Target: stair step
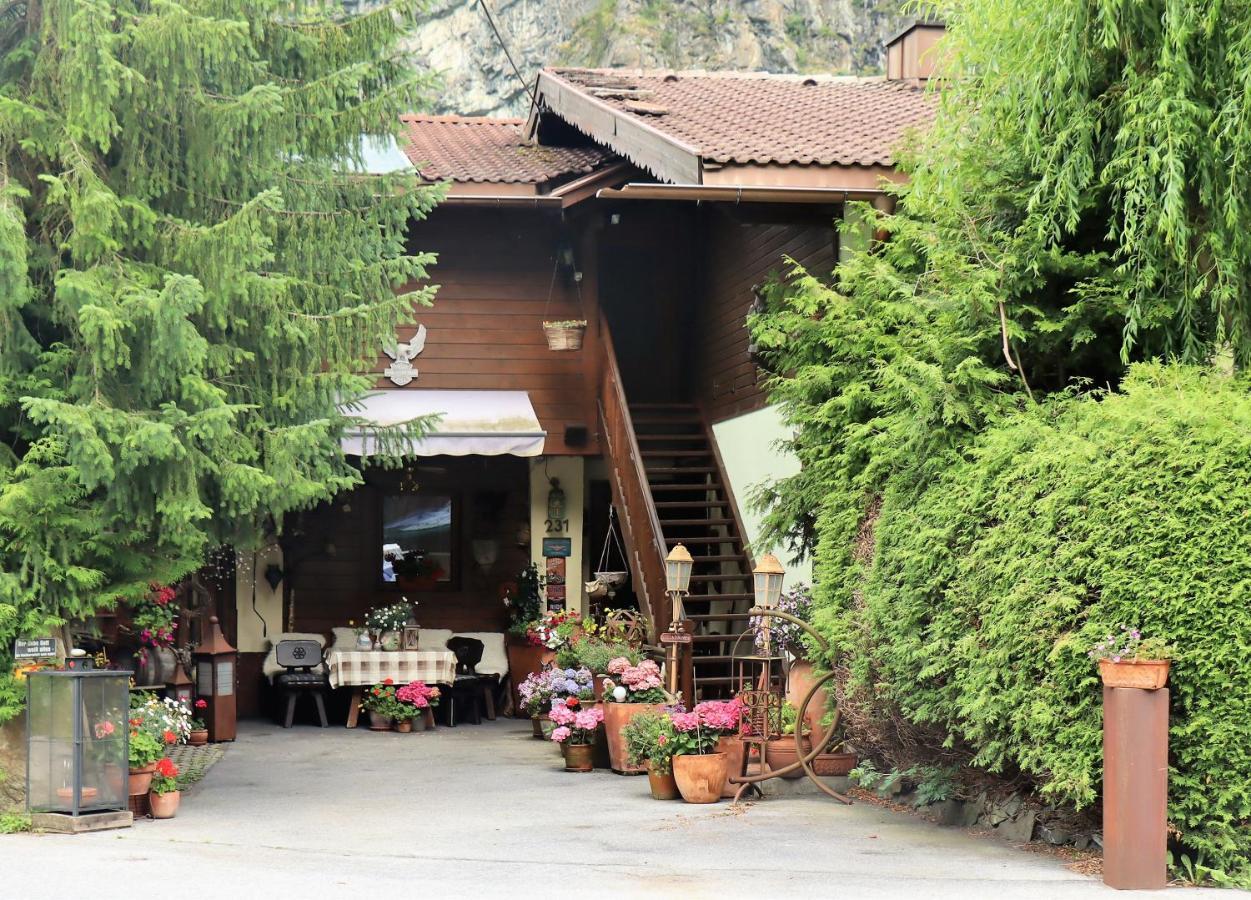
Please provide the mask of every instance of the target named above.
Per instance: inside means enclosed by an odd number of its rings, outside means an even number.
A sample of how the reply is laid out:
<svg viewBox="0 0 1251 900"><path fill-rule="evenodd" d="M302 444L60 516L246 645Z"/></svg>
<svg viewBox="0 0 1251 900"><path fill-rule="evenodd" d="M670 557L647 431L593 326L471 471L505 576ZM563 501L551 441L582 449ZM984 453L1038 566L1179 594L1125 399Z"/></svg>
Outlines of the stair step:
<svg viewBox="0 0 1251 900"><path fill-rule="evenodd" d="M696 676L696 680L697 686L720 685L732 685L741 680L733 676L718 676L702 677Z"/></svg>
<svg viewBox="0 0 1251 900"><path fill-rule="evenodd" d="M681 441L706 440L706 436L702 431L684 434L658 433L636 433L637 440L642 441L662 441L666 440Z"/></svg>
<svg viewBox="0 0 1251 900"><path fill-rule="evenodd" d="M663 403L643 402L629 403L630 410L679 410L697 412L698 410L694 404L688 403L675 403L669 402Z"/></svg>
<svg viewBox="0 0 1251 900"><path fill-rule="evenodd" d="M727 505L728 501L719 500L715 501L702 500L702 501L693 500L691 501L669 501L657 502L654 504L657 509L682 508L719 508Z"/></svg>
<svg viewBox="0 0 1251 900"><path fill-rule="evenodd" d="M712 449L698 450L682 450L661 449L657 450L640 450L642 457L647 458L654 458L658 457L671 458L708 458L712 456Z"/></svg>
<svg viewBox="0 0 1251 900"><path fill-rule="evenodd" d="M697 415L681 415L677 414L669 415L631 415L631 420L636 425L661 425L672 426L687 425L699 428L703 435L703 422Z"/></svg>
<svg viewBox="0 0 1251 900"><path fill-rule="evenodd" d="M650 485L651 492L673 492L680 491L703 492L709 492L719 490L723 487L720 482L702 483L679 484L667 483L654 483Z"/></svg>
<svg viewBox="0 0 1251 900"><path fill-rule="evenodd" d="M753 575L746 573L738 574L692 575L690 579L691 583L703 583L717 581L738 581L751 580Z"/></svg>
<svg viewBox="0 0 1251 900"><path fill-rule="evenodd" d="M718 474L717 469L710 466L690 467L650 467L646 470L648 475L669 474Z"/></svg>
<svg viewBox="0 0 1251 900"><path fill-rule="evenodd" d="M691 519L666 519L662 517L660 519L662 526L680 526L729 525L734 524L733 518L713 518Z"/></svg>
<svg viewBox="0 0 1251 900"><path fill-rule="evenodd" d="M741 554L720 554L716 555L693 555L694 564L721 562L729 562L740 561L746 564L748 561L746 556Z"/></svg>
<svg viewBox="0 0 1251 900"><path fill-rule="evenodd" d="M727 543L742 544L743 542L741 538L737 536L729 536L725 537L665 537L664 539L666 544L673 545L680 543L693 545L700 544L714 544Z"/></svg>
<svg viewBox="0 0 1251 900"><path fill-rule="evenodd" d="M731 601L744 600L755 600L755 593L721 593L719 594L693 594L689 595L685 598L685 602Z"/></svg>
<svg viewBox="0 0 1251 900"><path fill-rule="evenodd" d="M712 614L697 614L687 615L685 618L690 621L698 623L716 622L723 621L743 621L750 618L750 614L746 613L716 613Z"/></svg>

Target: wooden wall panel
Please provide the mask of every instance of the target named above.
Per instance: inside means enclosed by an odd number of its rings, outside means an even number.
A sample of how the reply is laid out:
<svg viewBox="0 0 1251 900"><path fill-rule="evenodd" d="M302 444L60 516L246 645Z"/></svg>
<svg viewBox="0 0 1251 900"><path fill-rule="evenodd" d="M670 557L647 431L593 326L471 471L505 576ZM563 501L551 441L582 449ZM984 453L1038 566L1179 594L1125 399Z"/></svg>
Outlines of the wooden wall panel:
<svg viewBox="0 0 1251 900"><path fill-rule="evenodd" d="M828 276L834 268L836 256L836 236L832 217L779 215L776 221L751 220L710 206L705 216L704 243L701 266L700 314L697 319L693 382L696 398L713 423L759 409L765 405L757 368L748 355L749 338L744 321L754 301L752 286L763 283L771 271L783 271L787 255L806 266L814 275Z"/></svg>
<svg viewBox="0 0 1251 900"><path fill-rule="evenodd" d="M529 521L528 461L512 457L472 458L431 457L413 463L419 490L451 493L456 499L454 528L458 539L452 587L403 593L417 604L417 619L422 627L470 631L502 631L506 625L506 609L500 598L500 587L529 562L529 546L517 546L518 531ZM286 615L293 614L295 630L330 634L330 629L354 619L359 625L369 608L400 600L401 587L381 582L381 503L387 491L394 491L401 473L369 470L366 485L290 522L284 542L290 581ZM499 558L489 570L483 572L473 560L472 541L491 537L499 542Z"/></svg>
<svg viewBox="0 0 1251 900"><path fill-rule="evenodd" d="M400 329L399 340L410 340L419 322L427 328L426 350L413 361L419 375L408 389L527 390L543 428L548 432L545 453L598 455L595 397L598 374L598 315L589 296L584 300L567 266L553 267L562 247L577 247L577 234L568 234L558 215L542 210L458 209L449 207L436 210L429 220L415 225L410 235L411 249L436 253L439 261L430 268L430 283L440 286L432 307L417 307L412 326ZM543 320L586 319L591 323L581 351L548 351L541 327ZM570 447L563 441L566 425L586 425L590 439L584 446ZM391 361L380 352L373 368L380 373ZM397 387L380 375L378 388Z"/></svg>

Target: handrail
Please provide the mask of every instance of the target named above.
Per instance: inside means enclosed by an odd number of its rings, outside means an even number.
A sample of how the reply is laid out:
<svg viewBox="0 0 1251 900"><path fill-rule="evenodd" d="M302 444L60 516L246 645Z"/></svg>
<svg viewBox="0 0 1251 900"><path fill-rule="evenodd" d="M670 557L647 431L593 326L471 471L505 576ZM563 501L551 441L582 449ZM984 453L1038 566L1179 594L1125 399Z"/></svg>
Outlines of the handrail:
<svg viewBox="0 0 1251 900"><path fill-rule="evenodd" d="M618 363L607 320L601 311L599 329L604 356L599 394L599 409L604 440L614 476L611 483L613 497L627 542L632 552L627 554L634 582L634 589L642 611L651 625L653 637L669 627L669 605L664 598L664 559L666 554L662 530L649 486L620 374Z"/></svg>

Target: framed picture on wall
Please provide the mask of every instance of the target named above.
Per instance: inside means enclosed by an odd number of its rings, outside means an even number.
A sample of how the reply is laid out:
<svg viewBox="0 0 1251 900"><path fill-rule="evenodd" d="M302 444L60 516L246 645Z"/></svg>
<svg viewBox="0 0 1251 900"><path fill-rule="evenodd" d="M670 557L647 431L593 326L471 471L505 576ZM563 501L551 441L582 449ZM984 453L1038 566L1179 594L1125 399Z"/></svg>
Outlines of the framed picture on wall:
<svg viewBox="0 0 1251 900"><path fill-rule="evenodd" d="M401 649L405 651L414 651L419 650L419 639L420 627L413 625L407 625L402 628L401 645Z"/></svg>

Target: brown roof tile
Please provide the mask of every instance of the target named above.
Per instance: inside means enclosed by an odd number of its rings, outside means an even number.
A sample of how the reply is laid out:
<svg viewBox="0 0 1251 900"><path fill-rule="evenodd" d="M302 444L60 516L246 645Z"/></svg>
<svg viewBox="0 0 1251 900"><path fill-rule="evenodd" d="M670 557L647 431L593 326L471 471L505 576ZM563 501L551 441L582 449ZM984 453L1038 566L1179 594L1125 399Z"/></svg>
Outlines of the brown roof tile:
<svg viewBox="0 0 1251 900"><path fill-rule="evenodd" d="M895 148L908 128L927 125L933 117L934 101L922 85L909 81L837 76L805 76L753 73L671 72L641 70L556 68L547 72L574 86L577 90L694 148L705 161L742 164L893 165Z"/></svg>
<svg viewBox="0 0 1251 900"><path fill-rule="evenodd" d="M409 115L401 116L407 140L401 141L403 149L423 178L432 181L495 183L541 183L567 176L590 172L612 157L611 151L595 146L573 148L536 146L526 140L522 130L523 120L480 117Z"/></svg>

